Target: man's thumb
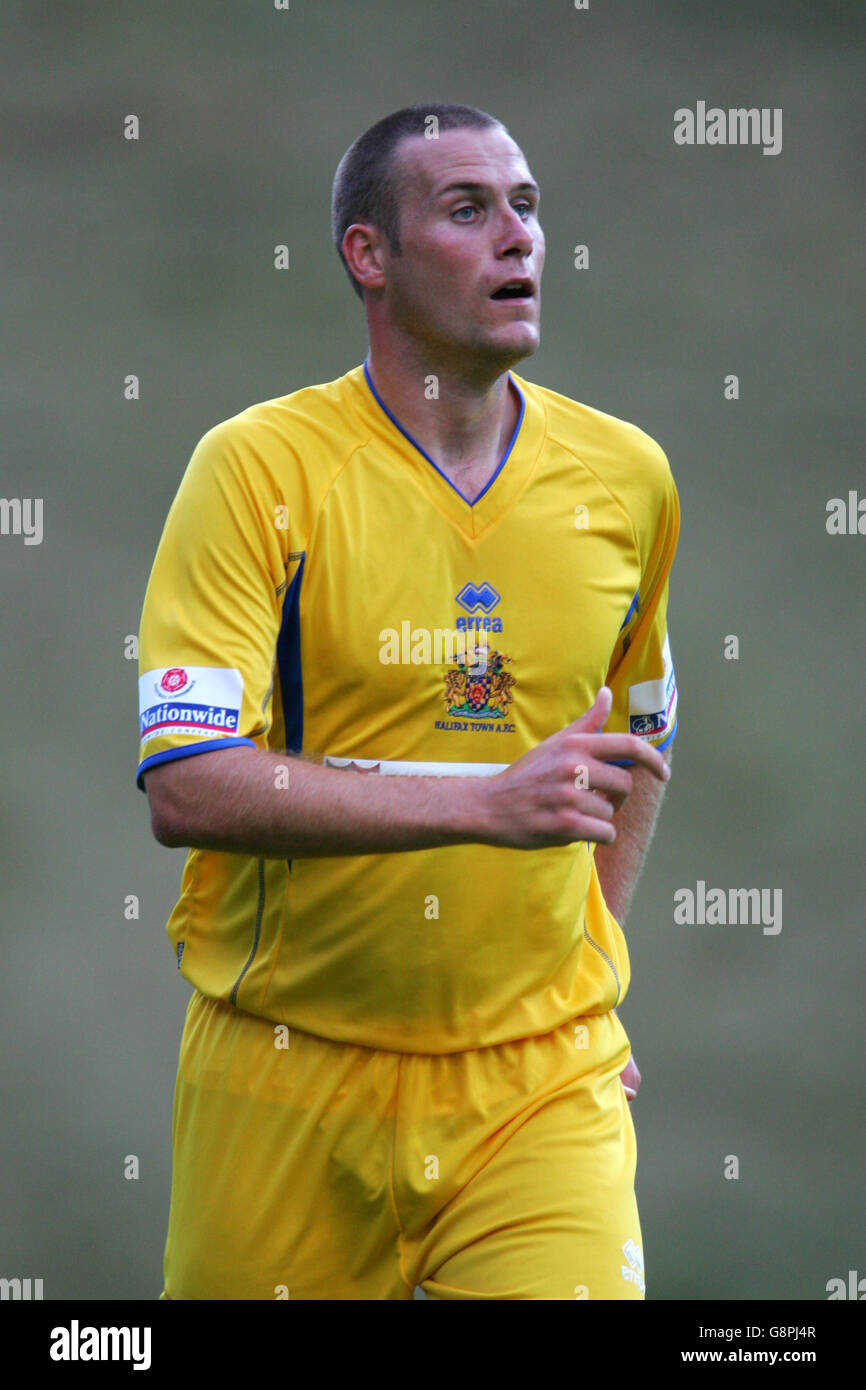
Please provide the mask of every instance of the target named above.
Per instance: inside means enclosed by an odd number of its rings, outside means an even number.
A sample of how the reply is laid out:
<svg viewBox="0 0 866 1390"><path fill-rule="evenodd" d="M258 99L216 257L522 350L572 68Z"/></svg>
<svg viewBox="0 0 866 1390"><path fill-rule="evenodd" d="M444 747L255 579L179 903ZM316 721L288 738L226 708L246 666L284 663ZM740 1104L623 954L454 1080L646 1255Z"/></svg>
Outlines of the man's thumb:
<svg viewBox="0 0 866 1390"><path fill-rule="evenodd" d="M612 692L608 686L602 686L599 691L592 706L570 726L571 732L596 732L602 729L610 714L613 700Z"/></svg>

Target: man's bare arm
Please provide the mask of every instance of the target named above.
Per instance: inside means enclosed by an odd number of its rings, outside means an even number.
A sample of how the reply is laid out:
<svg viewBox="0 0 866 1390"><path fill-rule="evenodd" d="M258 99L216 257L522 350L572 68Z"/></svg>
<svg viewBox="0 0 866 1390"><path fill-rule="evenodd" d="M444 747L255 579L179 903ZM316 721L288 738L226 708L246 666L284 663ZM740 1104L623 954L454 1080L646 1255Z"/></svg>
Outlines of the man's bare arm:
<svg viewBox="0 0 866 1390"><path fill-rule="evenodd" d="M661 807L664 785L643 767L635 767L632 771L632 789L627 799L614 814L613 824L617 832L614 843L598 845L595 852L595 863L605 901L618 923L623 923L634 893L641 870L645 861ZM661 754L669 766L671 761L669 748Z"/></svg>
<svg viewBox="0 0 866 1390"><path fill-rule="evenodd" d="M288 755L240 747L196 755L156 766L144 775L155 838L170 847L189 846L275 858L394 852L460 843L471 839L478 813L472 793L460 797L444 778L387 776L328 767Z"/></svg>
<svg viewBox="0 0 866 1390"><path fill-rule="evenodd" d="M504 771L490 777L397 777L323 767L300 758L244 747L218 750L161 763L144 774L155 837L168 847L193 846L273 858L295 858L407 851L463 843L482 843L512 848L540 848L583 840L611 841L614 804L620 804L632 784L632 776L612 761L631 757L652 777L666 778L668 770L661 754L631 735L599 733L609 715L612 696L606 686L581 718L536 746ZM591 790L574 786L578 765L589 768Z"/></svg>

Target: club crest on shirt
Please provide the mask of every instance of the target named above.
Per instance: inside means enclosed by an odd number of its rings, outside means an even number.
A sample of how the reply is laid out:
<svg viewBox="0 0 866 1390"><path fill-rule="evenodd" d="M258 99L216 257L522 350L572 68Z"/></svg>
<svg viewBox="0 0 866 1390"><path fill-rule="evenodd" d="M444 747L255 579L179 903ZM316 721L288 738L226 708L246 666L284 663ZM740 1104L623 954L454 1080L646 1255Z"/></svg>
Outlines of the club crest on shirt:
<svg viewBox="0 0 866 1390"><path fill-rule="evenodd" d="M444 697L447 714L451 716L478 719L505 718L513 698L512 690L516 683L515 677L504 669L505 663L510 663L512 658L503 653L488 648L483 643L476 647L474 654L468 651L465 658L454 657L456 669L448 671L444 677L445 686Z"/></svg>

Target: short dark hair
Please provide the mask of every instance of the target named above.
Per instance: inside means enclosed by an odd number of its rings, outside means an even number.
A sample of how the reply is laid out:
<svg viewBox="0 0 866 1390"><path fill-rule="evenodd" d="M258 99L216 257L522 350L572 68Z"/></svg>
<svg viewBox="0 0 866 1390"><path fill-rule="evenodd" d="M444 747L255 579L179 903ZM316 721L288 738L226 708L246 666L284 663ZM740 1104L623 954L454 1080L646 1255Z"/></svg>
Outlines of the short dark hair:
<svg viewBox="0 0 866 1390"><path fill-rule="evenodd" d="M334 244L355 291L363 301L363 290L349 268L342 250L342 242L348 227L357 222L373 224L385 234L391 251L395 256L401 254L399 222L401 182L396 173L394 156L397 146L406 137L426 134L430 117L435 118L439 131L461 128L505 128L502 122L485 112L471 106L449 103L419 104L398 110L381 119L355 140L340 160L333 183L331 210L331 227Z"/></svg>

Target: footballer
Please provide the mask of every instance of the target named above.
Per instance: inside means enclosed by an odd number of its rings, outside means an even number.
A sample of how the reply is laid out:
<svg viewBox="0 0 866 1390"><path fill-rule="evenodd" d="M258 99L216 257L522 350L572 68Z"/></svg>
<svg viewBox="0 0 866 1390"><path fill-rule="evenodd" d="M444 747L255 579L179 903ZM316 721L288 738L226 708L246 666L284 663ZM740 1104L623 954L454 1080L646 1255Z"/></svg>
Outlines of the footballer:
<svg viewBox="0 0 866 1390"><path fill-rule="evenodd" d="M332 238L367 320L369 353L340 378L253 405L210 429L195 448L165 523L146 593L140 631L140 770L158 842L190 848L168 933L191 995L180 1047L173 1116L173 1170L162 1298L177 1300L409 1300L418 1286L433 1300L631 1300L646 1294L642 1240L634 1187L636 1152L629 1102L639 1080L618 1010L631 976L622 923L656 822L676 728L676 685L667 628L668 582L679 530L678 496L663 449L637 427L523 378L513 368L538 348L544 244L536 183L522 151L499 120L470 106L429 103L391 113L357 138L339 163L332 192Z"/></svg>

